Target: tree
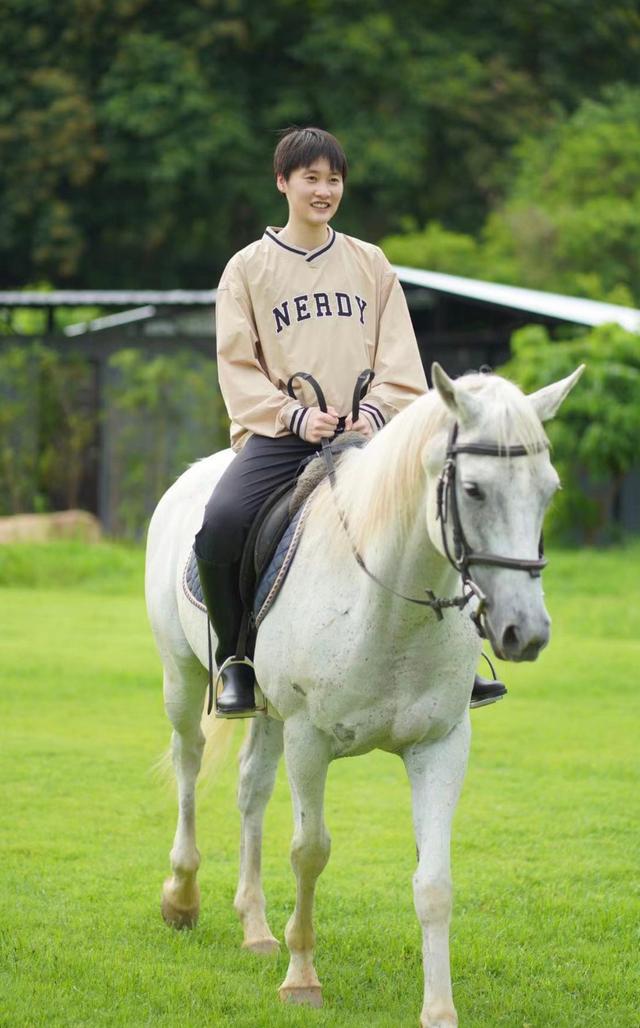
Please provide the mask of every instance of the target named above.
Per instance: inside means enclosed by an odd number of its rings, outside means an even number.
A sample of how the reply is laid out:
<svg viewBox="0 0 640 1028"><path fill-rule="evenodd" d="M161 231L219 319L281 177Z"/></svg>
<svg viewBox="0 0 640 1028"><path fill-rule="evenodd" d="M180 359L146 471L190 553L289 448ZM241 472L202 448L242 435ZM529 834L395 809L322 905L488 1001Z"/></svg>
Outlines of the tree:
<svg viewBox="0 0 640 1028"><path fill-rule="evenodd" d="M556 464L561 472L564 487L552 515L552 520L559 534L582 537L592 542L602 537L611 522L611 510L624 478L638 463L638 440L640 436L640 338L615 324L600 326L576 339L565 342L551 341L546 329L540 326L530 326L515 333L512 339L513 357L499 372L517 383L527 394L569 374L581 363L587 364L584 375L564 403L561 415L547 425Z"/></svg>
<svg viewBox="0 0 640 1028"><path fill-rule="evenodd" d="M427 224L423 231L411 230L402 234L388 236L381 242L388 259L397 264L471 277L484 276L482 249L478 242L470 235L448 231L438 222L434 221Z"/></svg>
<svg viewBox="0 0 640 1028"><path fill-rule="evenodd" d="M601 100L585 100L571 117L562 115L541 135L527 137L516 146L517 168L505 202L491 213L478 236L447 231L437 222L383 240L382 245L391 260L436 270L631 305L640 304L640 124L640 90L620 86L606 90Z"/></svg>
<svg viewBox="0 0 640 1028"><path fill-rule="evenodd" d="M636 81L640 55L638 6L629 0L561 0L527 7L441 0L409 0L392 8L385 0L270 0L199 0L153 4L146 0L58 0L6 0L0 7L0 259L5 287L45 278L60 286L211 286L231 253L283 216L282 201L274 189L269 165L278 130L292 123L317 123L342 137L353 161L348 197L337 223L340 229L374 240L400 229L407 217L419 225L438 220L448 232L477 235L486 218L507 196L514 169L513 147L523 136L543 133L557 109L572 111L582 96L595 96L608 82Z"/></svg>
<svg viewBox="0 0 640 1028"><path fill-rule="evenodd" d="M507 273L511 282L624 303L640 303L640 122L640 89L620 86L606 90L600 101L585 100L571 118L562 118L541 138L529 137L518 146L519 169L507 203L490 217L484 231L484 251L489 267Z"/></svg>

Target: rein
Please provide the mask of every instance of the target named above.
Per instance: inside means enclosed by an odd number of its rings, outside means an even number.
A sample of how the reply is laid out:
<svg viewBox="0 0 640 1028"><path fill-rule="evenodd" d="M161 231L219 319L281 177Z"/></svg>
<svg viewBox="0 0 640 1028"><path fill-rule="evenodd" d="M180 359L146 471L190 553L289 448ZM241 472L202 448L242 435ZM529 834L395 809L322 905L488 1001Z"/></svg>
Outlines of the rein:
<svg viewBox="0 0 640 1028"><path fill-rule="evenodd" d="M396 597L417 605L431 608L439 621L443 620L443 610L450 608L463 609L474 597L480 602L471 617L481 637L486 638L482 619L487 599L472 578L469 570L471 565L492 566L527 572L531 577L539 577L547 562L543 555L543 537L540 538L538 559L515 558L472 550L467 541L460 517L456 488L457 455L461 453L507 459L522 457L548 449L548 443L541 443L529 449L521 445L501 446L490 443L457 443L459 427L457 420L452 426L448 441L445 462L437 484L437 517L441 525L443 550L449 562L462 577L462 590L460 595L449 599L438 597L429 589L425 589L426 599L411 597L397 591L378 578L368 567L353 541L347 517L338 504L336 494L336 470L330 443L327 439L322 439L322 454L326 464L330 485L336 500L336 510L350 545L355 561L365 574L380 587ZM358 376L353 403L353 421L357 420L360 401L374 375L369 369ZM291 377L288 384L289 393L294 396L293 383L297 377L304 378L314 389L321 410L326 411L326 403L320 386L310 374L302 372ZM452 521L453 554L447 536L449 513Z"/></svg>

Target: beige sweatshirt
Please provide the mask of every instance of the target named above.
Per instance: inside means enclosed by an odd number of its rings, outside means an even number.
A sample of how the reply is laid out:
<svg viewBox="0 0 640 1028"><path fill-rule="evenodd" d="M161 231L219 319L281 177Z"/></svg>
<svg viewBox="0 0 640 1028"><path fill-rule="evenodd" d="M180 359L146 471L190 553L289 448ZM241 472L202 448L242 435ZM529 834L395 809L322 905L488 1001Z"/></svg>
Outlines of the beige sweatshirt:
<svg viewBox="0 0 640 1028"><path fill-rule="evenodd" d="M319 382L328 404L342 415L349 414L357 375L367 367L376 372L370 390L360 407L375 429L428 388L404 294L396 276L380 248L329 229L327 242L310 252L278 240L278 228L267 228L262 238L236 253L224 270L216 297L216 325L219 384L231 419L231 446L238 451L252 433L274 437L302 431L307 408L318 404L309 383L297 382L295 401L285 391L289 376L305 370Z"/></svg>

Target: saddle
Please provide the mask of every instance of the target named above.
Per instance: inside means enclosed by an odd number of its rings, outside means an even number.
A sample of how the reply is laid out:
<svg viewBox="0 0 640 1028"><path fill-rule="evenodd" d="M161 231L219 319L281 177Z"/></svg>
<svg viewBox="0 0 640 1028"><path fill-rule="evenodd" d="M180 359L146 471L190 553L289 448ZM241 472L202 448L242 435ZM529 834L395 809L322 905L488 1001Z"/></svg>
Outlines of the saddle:
<svg viewBox="0 0 640 1028"><path fill-rule="evenodd" d="M252 651L257 629L276 597L292 561L301 533L308 502L315 489L328 477L330 467L320 451L302 462L296 476L275 490L259 510L252 524L244 547L240 565L240 591L245 612L238 648ZM205 610L195 557L193 550L188 560L183 579L184 592L192 603ZM365 446L366 440L359 432L348 432L340 435L330 444L331 453L336 465L347 448Z"/></svg>
<svg viewBox="0 0 640 1028"><path fill-rule="evenodd" d="M302 464L297 476L274 492L259 511L251 527L244 549L240 567L240 589L245 610L252 611L252 622L259 624L261 609L286 560L285 573L296 550L290 545L297 542L296 530L306 509L307 502L315 490L328 476L328 464L319 451ZM366 441L360 433L344 433L331 443L331 451L335 461L349 448L363 446ZM278 584L278 589L284 579L283 574Z"/></svg>
<svg viewBox="0 0 640 1028"><path fill-rule="evenodd" d="M339 419L337 435L331 443L323 440L322 451L304 461L292 483L285 484L270 497L259 512L250 530L241 561L240 576L240 589L246 617L257 628L261 619L261 608L272 602L285 576L294 553L300 533L294 531L297 525L301 526L306 502L315 488L327 477L334 474L336 460L348 447L365 445L366 440L357 432L345 432L346 416ZM314 390L320 410L327 412L326 400L320 385L312 375L301 370L290 377L287 384L287 391L292 398L296 398L296 381L305 380ZM352 419L354 423L358 421L361 401L374 378L374 371L368 367L360 373L356 381L352 401ZM246 627L243 623L240 644L248 637Z"/></svg>

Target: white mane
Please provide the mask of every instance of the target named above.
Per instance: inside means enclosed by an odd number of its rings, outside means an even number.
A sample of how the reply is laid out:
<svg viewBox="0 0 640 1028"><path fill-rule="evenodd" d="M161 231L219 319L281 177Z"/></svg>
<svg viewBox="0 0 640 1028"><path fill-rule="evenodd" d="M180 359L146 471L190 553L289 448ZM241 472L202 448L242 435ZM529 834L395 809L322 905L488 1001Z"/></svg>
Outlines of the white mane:
<svg viewBox="0 0 640 1028"><path fill-rule="evenodd" d="M359 550L382 533L392 532L403 537L407 534L425 486L424 453L439 433L450 431L454 418L434 388L414 401L391 421L364 449L347 451L340 462L337 495L342 510L347 514L353 540ZM517 386L496 375L470 374L456 380L456 389L475 394L486 406L487 418L482 420L482 440L499 446L522 445L530 452L548 441L541 423L531 404ZM340 525L335 513L336 500L327 483L322 486L314 503L318 526Z"/></svg>

